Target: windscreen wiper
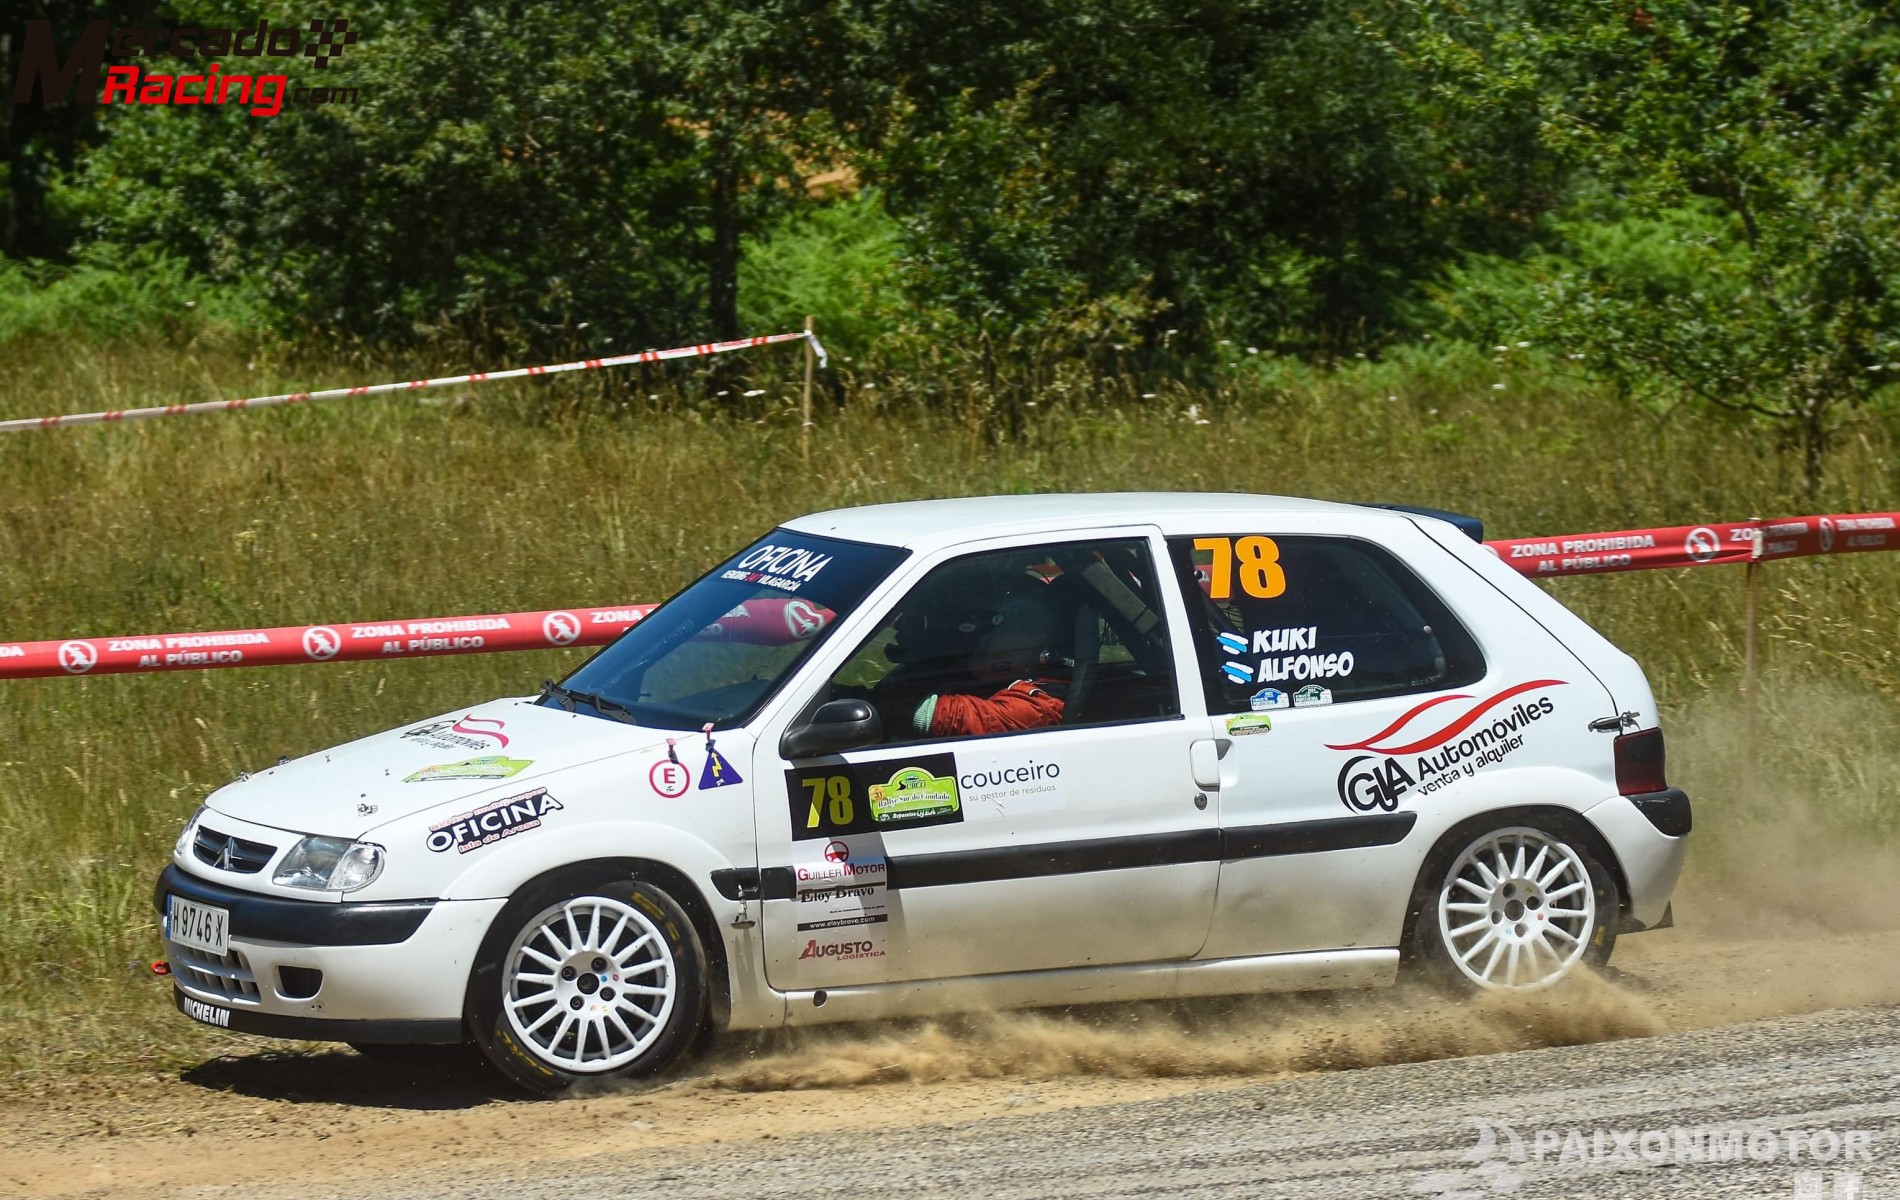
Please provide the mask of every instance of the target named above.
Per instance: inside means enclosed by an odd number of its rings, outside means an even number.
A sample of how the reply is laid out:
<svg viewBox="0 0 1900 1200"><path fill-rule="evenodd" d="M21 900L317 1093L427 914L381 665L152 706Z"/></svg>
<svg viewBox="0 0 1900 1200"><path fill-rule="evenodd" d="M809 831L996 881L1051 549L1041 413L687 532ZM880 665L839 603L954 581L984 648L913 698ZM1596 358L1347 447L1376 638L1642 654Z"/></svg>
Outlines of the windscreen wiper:
<svg viewBox="0 0 1900 1200"><path fill-rule="evenodd" d="M597 694L570 689L550 680L544 681L541 697L545 698L550 695L563 702L563 707L570 712L575 712L574 705L576 701L587 703L604 715L627 724L638 724L637 719L630 708L619 702Z"/></svg>

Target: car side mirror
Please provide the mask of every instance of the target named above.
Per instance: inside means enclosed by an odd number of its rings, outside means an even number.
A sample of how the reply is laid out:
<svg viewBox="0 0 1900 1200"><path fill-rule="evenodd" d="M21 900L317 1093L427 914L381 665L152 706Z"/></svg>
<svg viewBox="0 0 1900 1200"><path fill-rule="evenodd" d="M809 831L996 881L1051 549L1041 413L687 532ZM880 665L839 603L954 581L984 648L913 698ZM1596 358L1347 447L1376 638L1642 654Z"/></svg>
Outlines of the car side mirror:
<svg viewBox="0 0 1900 1200"><path fill-rule="evenodd" d="M884 738L881 720L873 705L859 699L835 699L822 704L807 722L793 726L782 736L780 754L788 760L806 759L876 744Z"/></svg>

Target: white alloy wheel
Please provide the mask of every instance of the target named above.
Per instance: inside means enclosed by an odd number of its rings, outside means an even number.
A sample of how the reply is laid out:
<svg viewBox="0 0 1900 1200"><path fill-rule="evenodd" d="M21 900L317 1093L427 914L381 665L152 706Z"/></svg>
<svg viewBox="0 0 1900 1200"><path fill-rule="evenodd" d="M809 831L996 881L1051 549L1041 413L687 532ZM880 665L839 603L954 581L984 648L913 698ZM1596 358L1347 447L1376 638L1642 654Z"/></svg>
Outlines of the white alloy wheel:
<svg viewBox="0 0 1900 1200"><path fill-rule="evenodd" d="M643 1055L667 1028L677 997L680 975L667 941L650 917L632 904L604 896L583 896L550 906L526 924L504 960L503 1007L508 1024L521 1043L549 1065L577 1075L611 1072Z"/></svg>
<svg viewBox="0 0 1900 1200"><path fill-rule="evenodd" d="M1471 983L1486 989L1526 991L1546 987L1566 976L1587 951L1598 919L1595 891L1588 865L1574 849L1546 832L1530 827L1513 827L1488 833L1459 855L1445 877L1437 898L1438 931L1452 963Z"/></svg>

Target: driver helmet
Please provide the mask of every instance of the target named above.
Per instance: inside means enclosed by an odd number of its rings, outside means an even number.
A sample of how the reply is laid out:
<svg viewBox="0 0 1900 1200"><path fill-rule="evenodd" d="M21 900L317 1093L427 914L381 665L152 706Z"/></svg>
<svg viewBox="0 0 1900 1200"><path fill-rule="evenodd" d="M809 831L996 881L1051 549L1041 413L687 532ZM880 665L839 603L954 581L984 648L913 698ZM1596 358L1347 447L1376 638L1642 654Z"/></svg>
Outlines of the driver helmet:
<svg viewBox="0 0 1900 1200"><path fill-rule="evenodd" d="M895 664L949 664L951 659L973 675L1024 678L1053 665L1067 664L1063 654L1072 636L1072 620L1057 590L1040 577L1026 570L1013 574L951 572L898 616L895 626L896 639L886 647L886 657Z"/></svg>

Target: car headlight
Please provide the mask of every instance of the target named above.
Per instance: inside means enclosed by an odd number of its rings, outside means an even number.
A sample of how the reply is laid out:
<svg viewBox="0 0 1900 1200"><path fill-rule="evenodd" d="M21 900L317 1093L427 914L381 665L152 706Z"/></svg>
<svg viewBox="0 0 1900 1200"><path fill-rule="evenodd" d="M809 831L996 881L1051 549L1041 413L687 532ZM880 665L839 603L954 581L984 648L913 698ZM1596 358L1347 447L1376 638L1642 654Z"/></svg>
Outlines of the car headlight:
<svg viewBox="0 0 1900 1200"><path fill-rule="evenodd" d="M273 877L273 882L280 885L311 890L348 892L364 888L376 880L383 869L385 852L380 845L335 837L309 836L299 841L283 859Z"/></svg>
<svg viewBox="0 0 1900 1200"><path fill-rule="evenodd" d="M174 858L180 858L185 857L190 849L195 829L199 820L206 810L206 806L201 804L193 812L187 820L176 841L174 848Z"/></svg>

